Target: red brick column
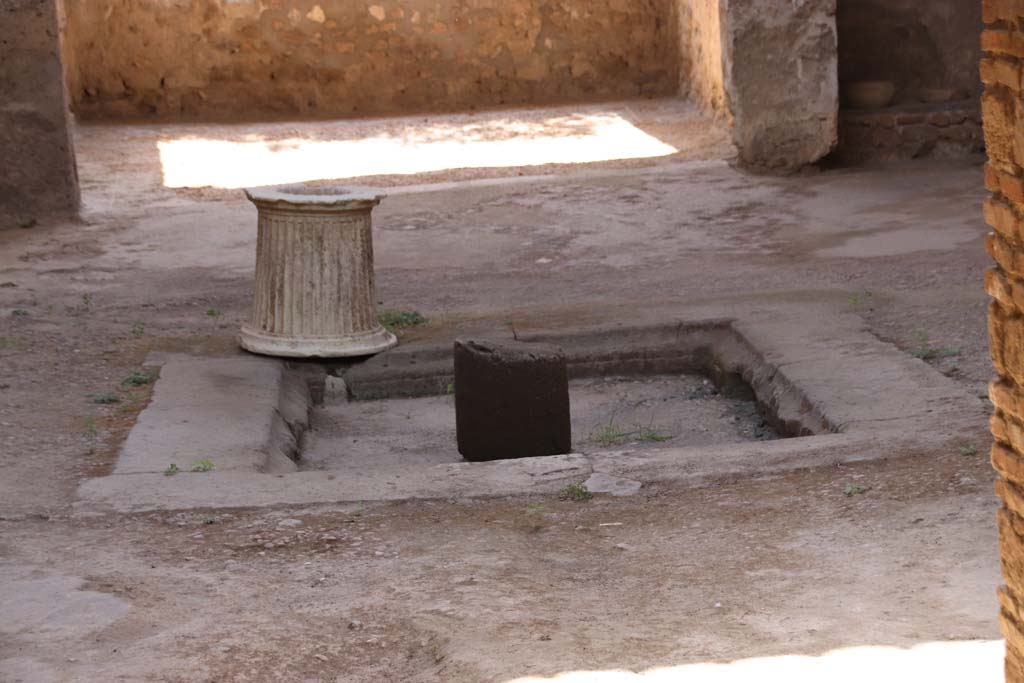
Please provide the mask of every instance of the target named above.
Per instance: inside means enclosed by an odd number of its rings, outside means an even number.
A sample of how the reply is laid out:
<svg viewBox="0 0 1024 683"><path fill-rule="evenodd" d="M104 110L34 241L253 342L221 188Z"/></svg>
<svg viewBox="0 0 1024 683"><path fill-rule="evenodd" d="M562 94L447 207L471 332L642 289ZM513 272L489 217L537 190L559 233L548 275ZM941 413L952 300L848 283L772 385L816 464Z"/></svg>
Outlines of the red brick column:
<svg viewBox="0 0 1024 683"><path fill-rule="evenodd" d="M998 376L989 389L996 410L990 422L995 441L992 452L992 464L1000 475L995 488L1004 505L998 514L1001 560L1005 585L1000 588L1000 623L1007 642L1006 681L1024 683L1024 219L1024 97L1022 93L1022 68L1024 64L1024 0L984 0L984 19L986 27L981 40L985 54L980 67L985 89L982 99L983 122L989 159L985 172L986 188L993 194L985 203L985 219L993 228L987 239L988 251L997 264L986 273L986 287L993 300L990 305L989 326L992 359Z"/></svg>

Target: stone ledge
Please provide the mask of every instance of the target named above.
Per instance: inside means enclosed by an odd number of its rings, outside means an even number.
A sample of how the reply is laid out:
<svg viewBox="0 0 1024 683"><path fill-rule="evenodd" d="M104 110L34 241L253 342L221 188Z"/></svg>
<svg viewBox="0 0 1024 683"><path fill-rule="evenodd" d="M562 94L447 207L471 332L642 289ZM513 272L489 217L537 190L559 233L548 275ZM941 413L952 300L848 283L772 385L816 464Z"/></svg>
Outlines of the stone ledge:
<svg viewBox="0 0 1024 683"><path fill-rule="evenodd" d="M113 476L148 474L162 474L172 462L183 472L198 460L213 460L217 472L240 471L262 476L261 472L295 471L296 442L308 422L303 413L308 405L308 390L288 380L282 361L252 357L205 359L186 356L172 356L147 364L161 367L151 403L142 413L123 445Z"/></svg>
<svg viewBox="0 0 1024 683"><path fill-rule="evenodd" d="M980 106L974 100L950 103L906 105L871 111L845 110L839 113L839 145L835 153L837 158L846 162L885 161L917 158L934 154L949 156L962 155L980 152L984 147Z"/></svg>

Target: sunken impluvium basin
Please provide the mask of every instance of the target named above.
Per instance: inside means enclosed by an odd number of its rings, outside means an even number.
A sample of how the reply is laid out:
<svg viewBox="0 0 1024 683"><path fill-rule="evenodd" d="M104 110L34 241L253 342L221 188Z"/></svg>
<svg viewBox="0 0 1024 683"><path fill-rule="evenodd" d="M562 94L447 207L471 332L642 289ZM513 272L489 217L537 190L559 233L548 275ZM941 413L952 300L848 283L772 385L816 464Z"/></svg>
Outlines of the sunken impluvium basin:
<svg viewBox="0 0 1024 683"><path fill-rule="evenodd" d="M551 456L570 452L570 441L578 452L609 452L626 448L641 450L668 446L697 447L835 432L826 417L798 409L792 392L755 371L760 365L724 322L711 321L679 327L626 328L541 335L520 335L519 340L456 341L454 349L449 345L399 349L355 366L331 368L324 384L330 387L325 405L314 408L299 467L350 472L370 467L490 461ZM759 402L751 382L759 386L763 400Z"/></svg>
<svg viewBox="0 0 1024 683"><path fill-rule="evenodd" d="M722 395L757 402L766 421L780 434L786 436L805 436L835 432L836 427L827 417L808 405L797 389L787 383L748 341L738 334L730 320L705 321L641 327L619 327L517 335L516 346L527 351L533 345L563 349L569 379L608 378L627 379L658 376L699 376L708 378ZM449 394L456 391L452 344L406 346L355 365L327 365L327 377L341 377L345 386L345 401L358 401L409 398Z"/></svg>
<svg viewBox="0 0 1024 683"><path fill-rule="evenodd" d="M410 343L361 362L299 362L257 357L209 358L178 356L152 359L161 369L152 401L129 434L113 474L83 482L80 492L84 505L117 510L167 509L551 493L571 484L585 484L593 493L629 493L654 483L672 481L695 485L720 479L878 459L955 451L982 437L987 405L930 366L871 335L857 316L795 306L737 311L739 318L517 334L520 342L553 344L564 350L573 408L573 453L485 462L465 462L457 451L454 424L454 369L452 340ZM189 465L200 458L216 464L214 471L189 472ZM181 474L163 476L169 464L177 464Z"/></svg>
<svg viewBox="0 0 1024 683"><path fill-rule="evenodd" d="M248 351L269 356L330 358L371 355L396 345L397 339L379 324L376 307L371 213L385 195L370 189L345 187L314 187L298 184L247 189L245 194L259 209L254 301L251 319L240 331L239 342Z"/></svg>

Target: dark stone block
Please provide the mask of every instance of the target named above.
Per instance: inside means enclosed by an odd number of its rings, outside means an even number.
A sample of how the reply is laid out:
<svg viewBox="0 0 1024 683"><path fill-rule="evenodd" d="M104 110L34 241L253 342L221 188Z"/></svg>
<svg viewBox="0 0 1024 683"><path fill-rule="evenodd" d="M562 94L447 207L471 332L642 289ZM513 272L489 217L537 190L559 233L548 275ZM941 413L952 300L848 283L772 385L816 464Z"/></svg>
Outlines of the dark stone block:
<svg viewBox="0 0 1024 683"><path fill-rule="evenodd" d="M455 394L458 450L469 461L484 461L563 454L571 452L571 431L567 365L563 351L552 345L514 342L456 341L454 350Z"/></svg>

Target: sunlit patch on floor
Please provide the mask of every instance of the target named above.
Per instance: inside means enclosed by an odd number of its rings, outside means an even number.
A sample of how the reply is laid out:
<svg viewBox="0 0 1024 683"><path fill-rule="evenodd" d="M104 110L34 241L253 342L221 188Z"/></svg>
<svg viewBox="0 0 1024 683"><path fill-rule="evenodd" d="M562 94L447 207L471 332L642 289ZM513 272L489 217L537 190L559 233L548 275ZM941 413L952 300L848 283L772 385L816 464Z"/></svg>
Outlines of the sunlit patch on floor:
<svg viewBox="0 0 1024 683"><path fill-rule="evenodd" d="M640 672L616 671L570 671L550 677L529 677L512 679L506 683L746 683L752 681L784 681L788 683L865 683L894 683L908 681L928 681L932 683L997 683L1003 680L1004 641L951 641L926 643L909 648L870 646L836 649L817 657L794 655L746 659L727 663L702 663L656 668Z"/></svg>
<svg viewBox="0 0 1024 683"><path fill-rule="evenodd" d="M603 113L553 117L539 122L517 120L511 117L464 124L408 125L398 133L350 139L314 139L298 137L268 139L253 135L230 138L183 137L159 141L158 145L165 187L201 187L236 188L330 178L348 178L374 175L411 174L462 168L511 167L594 162L667 156L679 150L653 137L617 114Z"/></svg>

